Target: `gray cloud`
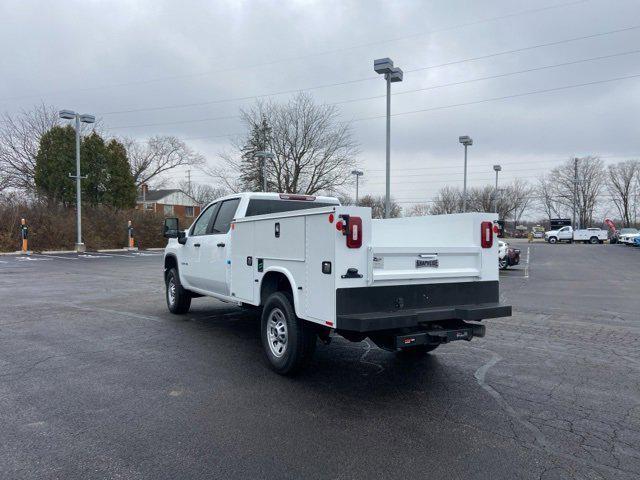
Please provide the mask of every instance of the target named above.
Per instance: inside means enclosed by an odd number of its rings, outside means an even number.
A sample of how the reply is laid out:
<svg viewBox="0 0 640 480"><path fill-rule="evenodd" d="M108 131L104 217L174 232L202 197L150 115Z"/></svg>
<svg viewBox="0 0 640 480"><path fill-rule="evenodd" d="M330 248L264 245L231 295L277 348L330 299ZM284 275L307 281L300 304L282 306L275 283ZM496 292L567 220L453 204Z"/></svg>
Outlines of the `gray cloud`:
<svg viewBox="0 0 640 480"><path fill-rule="evenodd" d="M63 2L12 1L2 3L0 109L14 112L40 102L96 113L235 98L360 79L365 81L312 90L318 101L330 103L384 94L384 82L372 72L372 59L389 55L402 69L409 70L517 48L618 29L640 23L640 6L636 0L592 0L556 8L453 28L449 27L563 2L550 0L541 5L526 1L434 1L210 2L149 0L134 2L73 1ZM457 141L458 134L470 134L476 142L470 151L470 179L473 185L492 181L491 164L504 162L503 179L532 178L573 154L601 154L609 162L640 155L638 113L640 102L639 78L566 90L393 117L394 195L404 202L430 197L442 184L462 182L462 150ZM393 96L393 113L452 105L640 73L640 53L412 93ZM410 73L392 89L397 92L634 50L640 43L640 29L605 36ZM233 116L251 99L171 109L102 115L104 127L112 134L144 138L153 134L172 134L186 138L203 137L189 142L215 162L217 153L229 144L219 135L241 131L237 119L228 119L143 127L117 127ZM380 193L384 187L384 119L355 121L352 128L361 144L365 192ZM344 120L384 115L384 98L341 104Z"/></svg>

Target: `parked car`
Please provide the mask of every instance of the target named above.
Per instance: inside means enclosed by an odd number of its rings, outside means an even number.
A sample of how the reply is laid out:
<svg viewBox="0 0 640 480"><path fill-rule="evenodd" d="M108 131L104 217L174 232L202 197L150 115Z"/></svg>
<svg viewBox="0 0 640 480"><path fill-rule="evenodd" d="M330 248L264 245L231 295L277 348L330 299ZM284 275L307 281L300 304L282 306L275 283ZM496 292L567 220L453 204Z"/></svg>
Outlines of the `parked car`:
<svg viewBox="0 0 640 480"><path fill-rule="evenodd" d="M506 270L510 266L518 265L520 261L520 249L513 248L506 242L502 241L498 241L498 251L499 269Z"/></svg>
<svg viewBox="0 0 640 480"><path fill-rule="evenodd" d="M608 231L597 228L591 228L575 230L570 226L566 226L557 230L553 230L545 232L545 240L550 243L553 244L564 241L571 243L574 242L578 242L595 244L602 243L608 238Z"/></svg>
<svg viewBox="0 0 640 480"><path fill-rule="evenodd" d="M336 333L349 341L360 342L368 338L381 348L410 357L418 357L447 342L485 336L485 326L479 322L483 319L511 316L511 307L500 303L498 266L495 262L498 246L494 231L495 213L473 213L373 220L369 207L341 206L336 198L274 193L238 193L218 199L207 206L187 231L180 230L177 218L165 219L164 234L169 240L164 255L164 276L168 309L175 314L187 313L193 298L207 296L261 312L260 332L264 352L270 366L279 374L291 374L306 366L315 349L318 337L327 344Z"/></svg>
<svg viewBox="0 0 640 480"><path fill-rule="evenodd" d="M625 243L621 241L621 237L624 236L639 233L638 229L634 228L623 228L614 232L610 239L610 243L614 244L619 243Z"/></svg>
<svg viewBox="0 0 640 480"><path fill-rule="evenodd" d="M620 235L619 240L620 243L628 245L634 245L634 242L636 238L640 237L640 233L636 230L635 232L631 232L623 234Z"/></svg>

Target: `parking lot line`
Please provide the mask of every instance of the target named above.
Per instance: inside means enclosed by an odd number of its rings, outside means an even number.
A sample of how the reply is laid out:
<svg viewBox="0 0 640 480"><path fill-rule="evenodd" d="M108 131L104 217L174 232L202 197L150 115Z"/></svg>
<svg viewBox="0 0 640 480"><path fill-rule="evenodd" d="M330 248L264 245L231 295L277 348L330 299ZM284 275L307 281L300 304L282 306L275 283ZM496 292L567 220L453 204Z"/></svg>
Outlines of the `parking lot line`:
<svg viewBox="0 0 640 480"><path fill-rule="evenodd" d="M77 260L79 259L75 256L63 256L59 255L43 254L36 254L36 255L49 258L53 258L69 260Z"/></svg>

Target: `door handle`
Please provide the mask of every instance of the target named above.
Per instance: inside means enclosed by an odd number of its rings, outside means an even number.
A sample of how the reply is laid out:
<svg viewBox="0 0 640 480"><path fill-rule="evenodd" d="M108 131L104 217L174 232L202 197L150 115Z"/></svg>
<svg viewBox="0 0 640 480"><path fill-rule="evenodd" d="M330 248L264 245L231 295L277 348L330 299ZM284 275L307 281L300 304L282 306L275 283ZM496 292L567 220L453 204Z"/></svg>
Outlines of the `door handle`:
<svg viewBox="0 0 640 480"><path fill-rule="evenodd" d="M194 247L199 247L202 245L200 243L196 243L195 242Z"/></svg>
<svg viewBox="0 0 640 480"><path fill-rule="evenodd" d="M225 243L221 243L223 242L219 243L218 242L217 247L225 247Z"/></svg>

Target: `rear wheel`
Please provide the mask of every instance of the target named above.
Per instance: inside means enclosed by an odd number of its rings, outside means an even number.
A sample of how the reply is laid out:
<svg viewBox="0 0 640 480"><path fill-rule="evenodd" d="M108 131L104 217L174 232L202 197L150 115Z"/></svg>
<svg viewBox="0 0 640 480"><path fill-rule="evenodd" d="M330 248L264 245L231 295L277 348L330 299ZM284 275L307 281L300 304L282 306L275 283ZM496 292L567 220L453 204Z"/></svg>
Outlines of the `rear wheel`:
<svg viewBox="0 0 640 480"><path fill-rule="evenodd" d="M589 242L592 244L597 244L599 243L599 239L597 237L593 236L594 237L591 237Z"/></svg>
<svg viewBox="0 0 640 480"><path fill-rule="evenodd" d="M183 314L189 311L191 300L191 296L189 292L181 286L177 268L171 268L168 272L165 279L166 287L166 299L168 308L171 313L178 314Z"/></svg>
<svg viewBox="0 0 640 480"><path fill-rule="evenodd" d="M304 320L298 318L295 313L291 296L282 292L275 292L267 299L262 313L261 324L261 336L265 354L271 368L281 375L292 375L303 369L310 361L315 350L317 335L307 324Z"/></svg>

